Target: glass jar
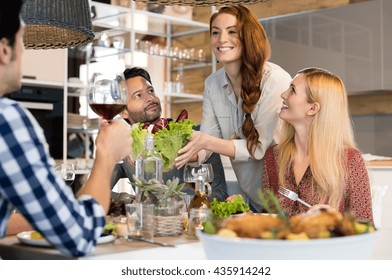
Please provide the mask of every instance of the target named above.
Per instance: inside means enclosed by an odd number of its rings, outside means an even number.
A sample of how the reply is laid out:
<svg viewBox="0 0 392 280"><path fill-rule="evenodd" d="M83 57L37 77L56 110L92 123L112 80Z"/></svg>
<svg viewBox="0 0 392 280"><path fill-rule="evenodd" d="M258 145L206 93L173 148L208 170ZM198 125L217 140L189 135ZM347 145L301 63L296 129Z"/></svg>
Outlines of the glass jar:
<svg viewBox="0 0 392 280"><path fill-rule="evenodd" d="M211 219L211 209L207 208L193 208L191 209L190 210L190 216L188 222L187 233L190 237L195 238L196 238L196 231L204 229L203 228L203 223Z"/></svg>

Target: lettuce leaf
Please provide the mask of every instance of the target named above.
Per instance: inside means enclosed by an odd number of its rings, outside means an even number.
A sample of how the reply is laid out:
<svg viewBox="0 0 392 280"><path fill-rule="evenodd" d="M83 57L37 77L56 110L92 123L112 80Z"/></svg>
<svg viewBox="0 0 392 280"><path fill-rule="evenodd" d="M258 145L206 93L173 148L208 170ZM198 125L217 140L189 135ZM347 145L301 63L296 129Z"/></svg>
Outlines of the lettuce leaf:
<svg viewBox="0 0 392 280"><path fill-rule="evenodd" d="M143 124L139 123L137 124L132 126L132 128L131 135L133 139L132 148L132 155L135 160L137 156L141 154L144 149L144 141L145 137L148 133L149 132L145 129L142 129Z"/></svg>
<svg viewBox="0 0 392 280"><path fill-rule="evenodd" d="M191 139L193 132L193 127L195 123L188 119L186 119L179 123L175 121L169 122L168 127L158 131L154 135L154 142L156 150L161 154L163 161L163 168L171 169L174 163L174 160L177 156L178 150L185 146L189 139Z"/></svg>
<svg viewBox="0 0 392 280"><path fill-rule="evenodd" d="M158 131L154 135L154 143L156 151L160 153L162 157L162 162L163 168L167 170L173 168L174 160L177 156L178 150L185 146L189 139L191 139L193 132L194 122L188 119L186 119L179 123L173 120L169 122L168 127ZM132 150L132 155L135 159L144 149L144 141L145 137L148 133L147 129L142 129L143 124L139 123L133 125L131 135L133 139Z"/></svg>
<svg viewBox="0 0 392 280"><path fill-rule="evenodd" d="M216 198L210 203L211 208L213 215L220 217L218 218L228 217L233 214L239 213L243 213L249 210L250 209L249 205L245 202L242 196L236 196L232 201L228 201L218 202Z"/></svg>

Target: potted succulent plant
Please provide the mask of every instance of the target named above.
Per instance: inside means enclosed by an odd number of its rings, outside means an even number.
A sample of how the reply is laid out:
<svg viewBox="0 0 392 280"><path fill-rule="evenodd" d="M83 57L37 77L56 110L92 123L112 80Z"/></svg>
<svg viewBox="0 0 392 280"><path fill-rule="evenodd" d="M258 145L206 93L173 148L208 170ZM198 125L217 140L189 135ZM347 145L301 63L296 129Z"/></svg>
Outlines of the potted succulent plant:
<svg viewBox="0 0 392 280"><path fill-rule="evenodd" d="M179 184L179 178L173 178L173 180L167 180L165 184L153 179L148 181L138 179L134 178L133 186L138 189L137 201L144 203L151 203L155 204L155 236L169 236L182 234L182 215L185 205L181 191L185 185L185 183Z"/></svg>

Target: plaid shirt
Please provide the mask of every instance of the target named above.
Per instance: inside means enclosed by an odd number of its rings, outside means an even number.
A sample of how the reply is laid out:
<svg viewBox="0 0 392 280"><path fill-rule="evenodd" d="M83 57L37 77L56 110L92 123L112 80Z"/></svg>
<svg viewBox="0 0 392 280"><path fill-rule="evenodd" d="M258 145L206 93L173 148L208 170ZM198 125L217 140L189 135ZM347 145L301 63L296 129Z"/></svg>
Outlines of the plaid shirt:
<svg viewBox="0 0 392 280"><path fill-rule="evenodd" d="M42 129L28 110L24 109L16 102L4 97L0 97L0 236L4 237L10 214L14 208L20 211L35 229L39 231L54 246L64 254L75 256L82 256L90 252L95 248L96 240L100 235L105 224L105 214L102 207L93 199L89 196L85 195L76 199L71 190L55 172Z"/></svg>

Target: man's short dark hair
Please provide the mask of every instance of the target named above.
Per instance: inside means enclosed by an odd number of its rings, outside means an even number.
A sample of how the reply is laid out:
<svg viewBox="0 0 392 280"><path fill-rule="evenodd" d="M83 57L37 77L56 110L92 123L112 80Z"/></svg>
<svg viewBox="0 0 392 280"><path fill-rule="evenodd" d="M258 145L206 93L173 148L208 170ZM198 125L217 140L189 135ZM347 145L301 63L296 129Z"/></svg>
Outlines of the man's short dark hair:
<svg viewBox="0 0 392 280"><path fill-rule="evenodd" d="M152 84L151 79L149 74L145 69L138 67L134 67L132 68L127 68L124 72L124 76L126 80L132 78L137 77L141 77L148 81L152 86Z"/></svg>
<svg viewBox="0 0 392 280"><path fill-rule="evenodd" d="M14 0L10 1L1 1L0 8L0 39L4 38L8 39L10 45L13 46L15 41L15 36L18 31L20 27L20 16L21 8L23 4L24 0Z"/></svg>

